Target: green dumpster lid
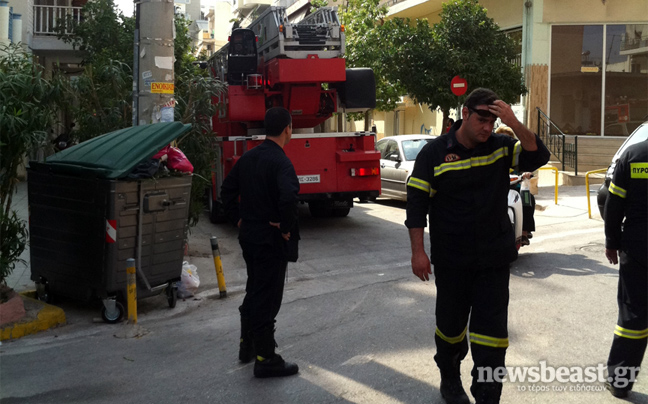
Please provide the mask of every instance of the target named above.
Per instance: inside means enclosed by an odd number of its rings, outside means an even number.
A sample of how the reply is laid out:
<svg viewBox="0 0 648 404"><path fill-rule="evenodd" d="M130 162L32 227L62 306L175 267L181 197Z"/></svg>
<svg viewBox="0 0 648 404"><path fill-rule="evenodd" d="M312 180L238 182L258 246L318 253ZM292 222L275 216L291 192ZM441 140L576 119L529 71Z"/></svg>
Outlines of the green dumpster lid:
<svg viewBox="0 0 648 404"><path fill-rule="evenodd" d="M165 146L186 132L190 130L191 125L178 122L165 122L127 128L108 133L86 141L55 154L46 159L46 163L52 171L56 172L81 175L89 175L109 179L117 179L126 177L138 164L152 157Z"/></svg>

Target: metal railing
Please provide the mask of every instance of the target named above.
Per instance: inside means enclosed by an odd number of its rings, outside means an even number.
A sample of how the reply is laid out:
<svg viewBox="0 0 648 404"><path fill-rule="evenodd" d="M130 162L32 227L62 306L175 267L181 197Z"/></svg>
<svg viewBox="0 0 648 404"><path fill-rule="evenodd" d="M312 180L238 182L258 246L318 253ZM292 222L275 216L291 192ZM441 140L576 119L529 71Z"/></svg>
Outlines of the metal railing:
<svg viewBox="0 0 648 404"><path fill-rule="evenodd" d="M68 16L78 24L82 19L82 7L52 6L36 5L32 7L34 8L33 26L33 31L34 35L45 36L53 36L57 35L56 30L57 26L65 20ZM66 29L65 33L71 33Z"/></svg>
<svg viewBox="0 0 648 404"><path fill-rule="evenodd" d="M600 169L589 171L585 174L586 189L587 195L588 216L591 220L592 217L591 210L591 203L590 198L591 200L590 187L590 183L589 181L590 175L602 173L605 173L607 170L607 168L603 168L601 169Z"/></svg>
<svg viewBox="0 0 648 404"><path fill-rule="evenodd" d="M564 134L560 129L540 108L536 107L538 114L538 128L537 132L543 142L562 164L562 171L565 171L567 167L573 168L575 175L578 175L578 137ZM569 137L570 141L566 142Z"/></svg>

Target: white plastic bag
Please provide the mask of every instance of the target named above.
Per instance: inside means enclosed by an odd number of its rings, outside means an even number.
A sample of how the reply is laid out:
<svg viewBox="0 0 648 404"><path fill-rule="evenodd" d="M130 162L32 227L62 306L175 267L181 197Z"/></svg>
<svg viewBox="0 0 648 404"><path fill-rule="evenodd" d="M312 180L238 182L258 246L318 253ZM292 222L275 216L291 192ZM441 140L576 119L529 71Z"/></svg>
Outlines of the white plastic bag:
<svg viewBox="0 0 648 404"><path fill-rule="evenodd" d="M178 291L177 293L179 298L183 298L192 297L197 290L200 284L197 268L195 265L190 264L186 261L184 261L181 276L181 281L178 286Z"/></svg>

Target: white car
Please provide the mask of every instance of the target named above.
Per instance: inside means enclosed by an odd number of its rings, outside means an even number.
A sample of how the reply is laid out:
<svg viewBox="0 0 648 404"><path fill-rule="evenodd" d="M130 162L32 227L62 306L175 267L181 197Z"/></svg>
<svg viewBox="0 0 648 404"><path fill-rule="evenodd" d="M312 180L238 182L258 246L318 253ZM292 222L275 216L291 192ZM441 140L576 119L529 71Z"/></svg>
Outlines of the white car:
<svg viewBox="0 0 648 404"><path fill-rule="evenodd" d="M376 143L376 150L381 152L380 168L381 182L381 196L406 201L407 199L407 183L414 167L415 159L422 148L429 142L438 136L416 134L414 135L401 135L386 137Z"/></svg>

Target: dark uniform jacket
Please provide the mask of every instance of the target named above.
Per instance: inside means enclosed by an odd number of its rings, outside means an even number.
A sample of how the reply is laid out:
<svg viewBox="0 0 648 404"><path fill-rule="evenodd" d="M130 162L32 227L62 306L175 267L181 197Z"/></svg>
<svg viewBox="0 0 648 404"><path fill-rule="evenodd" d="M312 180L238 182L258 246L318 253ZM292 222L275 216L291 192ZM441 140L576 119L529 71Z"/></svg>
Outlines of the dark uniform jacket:
<svg viewBox="0 0 648 404"><path fill-rule="evenodd" d="M291 240L295 241L299 239L297 224L297 203L300 186L293 165L281 147L271 140L265 140L262 144L244 153L224 181L221 188L221 196L226 214L235 225L242 218L239 239L246 242L257 244L269 244L276 245L282 241L281 234L291 232ZM281 223L281 229L270 226L269 222Z"/></svg>
<svg viewBox="0 0 648 404"><path fill-rule="evenodd" d="M614 170L613 178L610 184L604 212L605 220L606 248L625 251L631 256L646 265L648 245L648 229L647 225L648 211L648 139L628 148L620 157Z"/></svg>
<svg viewBox="0 0 648 404"><path fill-rule="evenodd" d="M506 265L517 258L514 233L507 211L507 202L509 187L509 169L513 168L521 172L535 170L547 162L551 154L536 135L537 151L531 152L523 150L519 141L506 135L492 133L488 140L473 149L467 149L456 140L456 131L461 125L461 119L447 133L428 143L418 155L408 185L407 219L404 224L409 228L426 228L426 215L429 214L431 250L431 261L433 265L467 268L471 267L482 268Z"/></svg>

